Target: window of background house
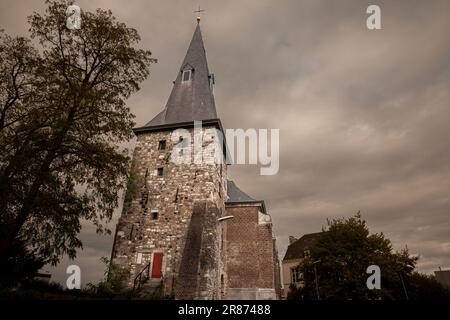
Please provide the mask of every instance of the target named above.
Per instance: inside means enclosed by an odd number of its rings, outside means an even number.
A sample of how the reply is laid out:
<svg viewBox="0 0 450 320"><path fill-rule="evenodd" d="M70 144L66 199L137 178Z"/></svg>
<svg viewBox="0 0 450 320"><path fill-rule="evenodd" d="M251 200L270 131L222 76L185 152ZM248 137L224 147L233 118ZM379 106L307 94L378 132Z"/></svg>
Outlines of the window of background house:
<svg viewBox="0 0 450 320"><path fill-rule="evenodd" d="M292 283L297 283L301 281L301 273L298 267L294 268L291 268L291 279Z"/></svg>
<svg viewBox="0 0 450 320"><path fill-rule="evenodd" d="M310 250L305 250L304 253L304 258L306 258L310 257Z"/></svg>
<svg viewBox="0 0 450 320"><path fill-rule="evenodd" d="M151 212L152 220L158 220L159 216L159 213L157 211L153 211Z"/></svg>
<svg viewBox="0 0 450 320"><path fill-rule="evenodd" d="M157 176L162 177L164 173L164 169L161 167L159 168L157 168Z"/></svg>

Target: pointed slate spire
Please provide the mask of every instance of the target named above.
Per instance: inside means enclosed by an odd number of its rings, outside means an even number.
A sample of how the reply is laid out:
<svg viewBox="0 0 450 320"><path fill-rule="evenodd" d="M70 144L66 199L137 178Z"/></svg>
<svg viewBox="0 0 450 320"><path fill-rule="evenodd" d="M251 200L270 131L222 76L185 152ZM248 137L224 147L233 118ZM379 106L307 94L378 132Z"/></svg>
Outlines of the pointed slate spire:
<svg viewBox="0 0 450 320"><path fill-rule="evenodd" d="M259 205L261 209L261 212L265 214L267 213L266 209L265 202L260 200L255 200L255 199L251 197L243 191L231 180L227 180L227 195L226 204L230 205L243 204L252 204Z"/></svg>
<svg viewBox="0 0 450 320"><path fill-rule="evenodd" d="M195 120L206 120L217 119L217 115L213 93L211 76L209 73L203 41L199 24L197 24L193 37L183 62L180 68L165 109L144 126L147 127L176 124L179 123L193 122ZM191 72L189 76L189 69Z"/></svg>

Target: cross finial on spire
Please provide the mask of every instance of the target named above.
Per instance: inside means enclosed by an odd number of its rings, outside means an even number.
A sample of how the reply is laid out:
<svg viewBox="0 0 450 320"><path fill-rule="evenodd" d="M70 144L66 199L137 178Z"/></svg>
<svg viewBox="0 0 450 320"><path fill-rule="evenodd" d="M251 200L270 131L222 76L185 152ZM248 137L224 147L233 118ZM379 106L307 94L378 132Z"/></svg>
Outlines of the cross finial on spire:
<svg viewBox="0 0 450 320"><path fill-rule="evenodd" d="M197 13L197 22L199 23L201 19L201 13L206 11L202 9L201 8L199 5L198 10L194 11L194 13Z"/></svg>

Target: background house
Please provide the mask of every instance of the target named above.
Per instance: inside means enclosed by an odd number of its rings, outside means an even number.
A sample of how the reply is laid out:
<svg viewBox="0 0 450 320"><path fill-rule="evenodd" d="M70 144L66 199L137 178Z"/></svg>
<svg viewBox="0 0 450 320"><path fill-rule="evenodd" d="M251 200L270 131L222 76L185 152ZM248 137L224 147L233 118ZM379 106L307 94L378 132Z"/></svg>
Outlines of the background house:
<svg viewBox="0 0 450 320"><path fill-rule="evenodd" d="M282 278L283 283L282 298L286 299L291 285L299 286L302 284L301 275L299 271L298 266L303 259L309 255L309 247L313 242L322 232L318 232L304 235L298 239L292 236L289 237L289 244L285 255L282 261Z"/></svg>

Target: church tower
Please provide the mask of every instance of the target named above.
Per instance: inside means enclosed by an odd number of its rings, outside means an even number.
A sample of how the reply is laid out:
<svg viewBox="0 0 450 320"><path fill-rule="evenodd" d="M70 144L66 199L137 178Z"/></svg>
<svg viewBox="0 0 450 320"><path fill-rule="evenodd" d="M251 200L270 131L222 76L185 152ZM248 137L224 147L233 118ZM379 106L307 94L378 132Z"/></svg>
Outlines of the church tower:
<svg viewBox="0 0 450 320"><path fill-rule="evenodd" d="M137 139L133 157L130 181L126 195L122 214L117 224L111 260L130 271L127 283L128 287L179 299L277 299L280 295L280 279L278 255L272 227L272 220L266 209L265 202L251 197L244 192L232 181L227 180L226 146L222 124L217 115L213 93L214 77L209 71L200 27L198 23L184 59L179 69L165 108L145 126L133 129Z"/></svg>
<svg viewBox="0 0 450 320"><path fill-rule="evenodd" d="M178 299L218 299L220 292L220 277L223 269L220 244L221 234L219 218L225 215L225 205L227 190L227 168L222 151L220 153L221 161L209 161L217 154L211 154L211 144L221 151L223 146L218 137L223 134L222 124L217 115L213 93L214 77L209 71L199 22L198 23L186 54L178 72L165 108L145 126L133 129L137 139L134 152L131 178L122 214L117 225L112 254L112 261L130 270L130 275L127 284L130 288L144 288L165 295L172 295ZM193 151L196 143L201 145L200 161ZM180 155L187 161L174 161L173 155ZM201 120L201 128L196 127Z"/></svg>

